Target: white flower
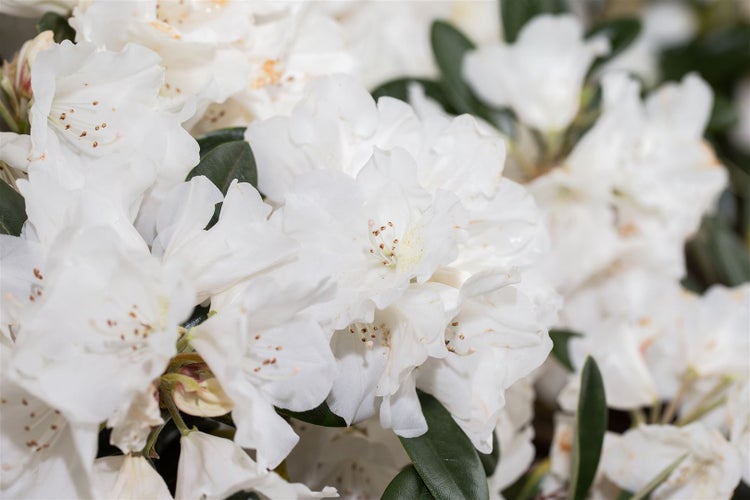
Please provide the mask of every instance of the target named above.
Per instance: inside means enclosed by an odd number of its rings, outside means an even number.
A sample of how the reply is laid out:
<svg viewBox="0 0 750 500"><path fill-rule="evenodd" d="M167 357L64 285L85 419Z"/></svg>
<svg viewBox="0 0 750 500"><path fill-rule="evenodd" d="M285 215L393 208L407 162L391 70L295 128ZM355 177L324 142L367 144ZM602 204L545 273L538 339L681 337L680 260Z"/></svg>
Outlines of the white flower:
<svg viewBox="0 0 750 500"><path fill-rule="evenodd" d="M272 208L263 202L257 190L247 183L232 182L223 201L218 222L208 230L204 230L214 214L214 206L222 200L221 192L205 176L200 176L178 185L169 192L161 206L156 221L157 236L153 243L152 252L166 263L183 265L184 271L197 290L197 302L202 302L210 296L223 291L255 274L292 258L296 252L298 244L290 238L284 235L267 220Z"/></svg>
<svg viewBox="0 0 750 500"><path fill-rule="evenodd" d="M342 498L348 499L373 500L381 498L386 487L404 466L408 465L410 461L401 444L393 433L379 426L376 419L370 419L354 426L343 428L333 428L314 425L293 421L294 429L300 436L300 441L285 462L289 480L302 482L312 488L318 489L328 485L335 487Z"/></svg>
<svg viewBox="0 0 750 500"><path fill-rule="evenodd" d="M39 53L32 68L32 83L34 102L30 111L31 133L35 156L60 154L73 155L75 161L93 165L109 162L123 163L122 158L134 163L144 163L139 167L146 170L143 176L157 176L165 181L181 181L198 160L198 148L196 143L180 125L181 115L165 108L157 95L164 73L158 54L140 46L128 45L119 52L97 51L94 45L87 43L73 44L67 41Z"/></svg>
<svg viewBox="0 0 750 500"><path fill-rule="evenodd" d="M96 496L100 498L124 498L169 500L173 498L164 480L142 456L129 455L124 455L99 458L94 462L93 475L93 483L96 490Z"/></svg>
<svg viewBox="0 0 750 500"><path fill-rule="evenodd" d="M730 498L741 477L740 453L715 430L710 429L696 422L681 428L661 425L644 425L628 431L621 436L612 436L611 444L603 455L601 464L607 477L623 489L635 492L640 490L652 479L682 456L686 457L675 471L651 495L655 500L669 498Z"/></svg>
<svg viewBox="0 0 750 500"><path fill-rule="evenodd" d="M193 0L179 3L170 1L145 0L136 2L120 2L98 1L76 8L70 22L77 32L77 41L91 42L102 48L117 51L132 43L148 47L159 55L166 69L165 79L160 83L162 95L179 103L193 98L204 105L210 102L222 102L243 87L248 80L250 68L242 51L236 46L252 28L253 6L247 2L205 2Z"/></svg>
<svg viewBox="0 0 750 500"><path fill-rule="evenodd" d="M300 99L305 95L307 84L316 77L337 73L351 73L355 61L341 33L340 26L331 18L316 12L312 4L288 2L285 9L270 16L256 16L254 25L244 43L243 52L251 64L250 74L244 87L225 102L211 105L201 120L191 129L194 134L228 126L245 126L255 120L289 114Z"/></svg>
<svg viewBox="0 0 750 500"><path fill-rule="evenodd" d="M434 282L409 287L396 303L382 310L376 310L372 323L356 322L334 334L331 344L337 363L337 376L328 399L329 408L348 423L361 421L380 411L380 422L383 427L393 429L398 435L409 438L423 434L428 428L422 415L416 392L413 370L423 364L428 357L443 357L449 353L445 347L443 333L455 311L451 305L456 299L452 288Z"/></svg>
<svg viewBox="0 0 750 500"><path fill-rule="evenodd" d="M419 184L431 194L440 189L453 191L463 202L493 196L499 188L505 154L504 141L502 137L477 123L475 119L467 115L453 118L443 114L426 114L420 116L406 103L390 98L381 98L376 104L368 92L351 78L338 76L317 79L308 86L306 96L295 108L289 117L278 117L249 125L245 137L252 145L258 167L259 190L276 203L281 202L297 176L312 170L341 170L354 178L372 157L376 149L391 151L397 148L405 149L416 162Z"/></svg>
<svg viewBox="0 0 750 500"><path fill-rule="evenodd" d="M417 372L417 387L433 395L442 403L480 451L488 454L492 446L492 433L499 421L505 402L504 391L543 363L552 347L547 331L556 318L559 299L548 285L511 273L504 274L488 272L471 278L464 283L461 290L463 300L445 335L446 345L450 354L443 359L430 358Z"/></svg>
<svg viewBox="0 0 750 500"><path fill-rule="evenodd" d="M217 313L191 331L191 343L207 363L234 404L232 415L237 428L235 440L240 446L257 450L258 463L264 467L276 467L290 451L298 439L284 419L275 412L274 405L296 411L310 410L323 402L331 387L335 373L335 367L327 336L317 323L304 315L304 309L319 300L317 289L308 289L301 279L283 286L274 281L272 277L262 275L245 284L213 298L212 307Z"/></svg>
<svg viewBox="0 0 750 500"><path fill-rule="evenodd" d="M750 356L750 339L747 334L747 327L750 322L750 285L730 288L715 284L705 294L687 308L684 333L680 337L680 345L681 357L687 368L694 372L697 376L706 377L719 375L744 380L749 379L748 360Z"/></svg>
<svg viewBox="0 0 750 500"><path fill-rule="evenodd" d="M313 492L301 483L288 483L277 474L259 467L244 450L229 440L196 431L181 438L181 450L178 468L175 498L179 500L188 498L223 499L238 491L254 491L268 498L278 498L301 499L337 497L335 488L326 487L320 492Z"/></svg>
<svg viewBox="0 0 750 500"><path fill-rule="evenodd" d="M621 409L629 409L652 405L656 401L673 397L677 391L684 366L678 355L680 332L687 328L684 315L687 308L685 294L677 281L672 278L638 266L630 266L615 270L594 280L567 297L565 306L561 314L562 325L585 335L569 340L569 351L572 363L579 369L583 366L586 356L593 356L601 370L609 407ZM574 409L577 399L577 386L580 376L574 376L568 390L563 394L563 408Z"/></svg>
<svg viewBox="0 0 750 500"><path fill-rule="evenodd" d="M511 106L523 123L544 132L554 132L566 128L573 119L578 110L581 89L585 75L594 58L608 52L608 41L601 37L586 41L583 37L583 29L579 21L572 15L541 15L532 19L522 30L514 45L489 45L467 54L464 64L464 74L467 81L482 99L495 106Z"/></svg>
<svg viewBox="0 0 750 500"><path fill-rule="evenodd" d="M299 259L315 263L318 281L332 276L336 278L338 293L335 301L320 305L328 311L328 322L336 328L344 328L356 321L371 322L374 308L385 308L403 294L413 279L420 283L426 282L437 269L455 259L458 252L458 243L463 238L466 214L454 194L440 190L433 196L421 188L417 179L417 168L412 158L403 150L396 149L388 153L378 151L354 179L333 170L313 172L299 178L287 196L285 205L277 212L286 233L303 243L305 250Z"/></svg>
<svg viewBox="0 0 750 500"><path fill-rule="evenodd" d="M32 66L33 104L30 111L31 131L31 147L27 155L27 165L13 165L29 172L29 183L19 180L19 187L27 201L31 225L41 241L49 243L60 229L77 218L97 219L101 225L113 220L124 227L121 232L136 232L130 225L136 218L142 205L156 205L165 190L183 180L188 172L198 161L198 143L180 126L185 114L168 108L158 94L164 73L158 55L142 46L128 45L119 52L97 51L93 44L64 42L40 53ZM148 241L154 236L149 214L141 212L137 225ZM36 201L48 197L57 197L58 203ZM87 203L98 207L94 210L86 207ZM100 208L103 214L89 214Z"/></svg>
<svg viewBox="0 0 750 500"><path fill-rule="evenodd" d="M118 409L123 410L160 374L175 351L178 322L185 319L194 305L194 297L189 285L176 276L177 271L161 268L153 257L122 246L114 232L104 227L66 231L54 244L56 251L44 265L44 287L35 299L35 306L23 311L14 351L8 367L9 375L27 390L77 421L97 424L106 420Z"/></svg>
<svg viewBox="0 0 750 500"><path fill-rule="evenodd" d="M4 498L80 498L93 496L90 482L91 470L97 448L98 424L76 424L70 421L60 411L49 406L10 380L7 373L12 349L11 344L4 339L0 339L0 352L2 356L2 377L0 385L0 491Z"/></svg>
<svg viewBox="0 0 750 500"><path fill-rule="evenodd" d="M552 238L553 255L545 265L562 291L570 291L619 261L651 266L659 272L678 278L684 274L683 246L685 241L698 227L702 216L711 206L726 182L726 170L719 168L712 150L702 138L711 103L710 88L695 75L689 75L679 84L667 84L641 103L638 84L626 75L613 73L603 78L604 103L602 115L576 146L562 166L534 180L529 187L541 209L546 212ZM582 241L597 241L598 245L581 245Z"/></svg>

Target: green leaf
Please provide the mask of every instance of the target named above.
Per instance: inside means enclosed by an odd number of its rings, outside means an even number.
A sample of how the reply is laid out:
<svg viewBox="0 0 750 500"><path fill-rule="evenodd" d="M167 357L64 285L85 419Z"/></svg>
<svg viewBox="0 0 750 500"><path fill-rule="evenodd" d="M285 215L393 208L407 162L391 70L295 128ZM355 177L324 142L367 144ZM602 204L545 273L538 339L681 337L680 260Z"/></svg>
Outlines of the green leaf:
<svg viewBox="0 0 750 500"><path fill-rule="evenodd" d="M69 40L74 41L76 32L69 24L67 18L53 12L46 12L36 24L36 29L37 33L49 30L53 31L54 35L54 40L56 43L60 43L64 40Z"/></svg>
<svg viewBox="0 0 750 500"><path fill-rule="evenodd" d="M739 118L738 113L732 101L727 97L720 93L715 93L712 111L707 128L707 132L714 133L719 133L726 132L736 124Z"/></svg>
<svg viewBox="0 0 750 500"><path fill-rule="evenodd" d="M610 51L607 55L597 58L592 66L591 71L600 66L604 63L620 54L632 44L641 32L642 26L640 19L623 17L606 21L596 26L589 31L586 36L587 39L597 36L604 36L610 41Z"/></svg>
<svg viewBox="0 0 750 500"><path fill-rule="evenodd" d="M410 464L401 471L395 477L389 484L383 494L380 500L401 500L405 499L424 500L430 500L434 498L412 464Z"/></svg>
<svg viewBox="0 0 750 500"><path fill-rule="evenodd" d="M552 355L570 372L574 372L575 368L572 364L569 356L568 343L572 337L578 337L582 335L581 333L567 330L554 329L549 331L550 338L553 342Z"/></svg>
<svg viewBox="0 0 750 500"><path fill-rule="evenodd" d="M674 472L689 454L686 453L681 456L661 472L640 490L631 496L629 500L644 500Z"/></svg>
<svg viewBox="0 0 750 500"><path fill-rule="evenodd" d="M691 272L700 277L702 284L706 287L719 283L729 286L735 286L750 281L750 256L741 239L726 224L714 217L706 217L703 222L700 229L693 239L689 241L686 247L687 261Z"/></svg>
<svg viewBox="0 0 750 500"><path fill-rule="evenodd" d="M582 372L579 398L576 417L575 434L571 459L570 486L568 498L572 500L581 500L585 498L593 482L600 458L608 416L603 381L597 365L593 358L587 357Z"/></svg>
<svg viewBox="0 0 750 500"><path fill-rule="evenodd" d="M486 453L477 452L484 468L485 473L488 477L493 474L499 462L500 456L500 446L497 437L496 433L493 432L492 447L492 452L485 454Z"/></svg>
<svg viewBox="0 0 750 500"><path fill-rule="evenodd" d="M431 43L434 56L441 73L440 84L447 103L446 110L458 114L467 113L475 115L491 123L507 136L514 137L516 132L516 117L509 108L495 109L487 106L477 99L470 88L464 81L462 75L462 64L463 58L467 52L475 48L474 43L452 25L446 22L437 20L432 23L431 30Z"/></svg>
<svg viewBox="0 0 750 500"><path fill-rule="evenodd" d="M187 181L198 175L206 175L221 191L225 195L232 181L236 179L241 182L248 182L257 187L257 174L255 162L250 146L244 139L222 143L209 151L201 160L199 164L191 170L187 177Z"/></svg>
<svg viewBox="0 0 750 500"><path fill-rule="evenodd" d="M431 43L434 56L442 77L441 83L448 100L458 113L467 113L480 114L476 112L480 106L467 84L462 79L462 63L464 55L476 47L464 34L447 22L437 20L433 22L431 28Z"/></svg>
<svg viewBox="0 0 750 500"><path fill-rule="evenodd" d="M216 147L227 142L240 141L244 140L245 127L234 127L232 128L225 128L209 132L196 139L200 148L200 154L201 158L210 151Z"/></svg>
<svg viewBox="0 0 750 500"><path fill-rule="evenodd" d="M504 38L506 42L511 43L515 42L524 25L532 18L538 15L545 13L557 14L569 11L567 0L502 0L500 3L500 9Z"/></svg>
<svg viewBox="0 0 750 500"><path fill-rule="evenodd" d="M418 473L434 497L438 499L469 499L476 500L487 499L489 495L487 479L480 459L470 440L458 426L444 407L431 395L419 391L419 398L429 430L421 436L413 438L399 438Z"/></svg>
<svg viewBox="0 0 750 500"><path fill-rule="evenodd" d="M16 191L4 181L0 181L0 234L6 234L16 236L20 235L23 225L27 218L25 210L25 201L21 194Z"/></svg>
<svg viewBox="0 0 750 500"><path fill-rule="evenodd" d="M380 97L389 96L409 103L408 88L410 84L415 83L422 86L426 95L439 103L448 113L455 114L455 111L451 105L445 92L439 82L431 80L419 78L411 78L407 77L393 80L384 83L372 91L372 96L377 101Z"/></svg>
<svg viewBox="0 0 750 500"><path fill-rule="evenodd" d="M665 80L678 80L688 73L696 71L714 88L719 87L726 92L730 92L734 82L740 78L750 69L750 25L737 24L733 26L710 32L692 41L688 44L668 49L662 52L660 59L661 69Z"/></svg>
<svg viewBox="0 0 750 500"><path fill-rule="evenodd" d="M277 411L282 415L295 418L302 421L316 425L328 427L347 427L345 420L331 411L326 402L323 402L316 408L302 412L295 412L277 407Z"/></svg>

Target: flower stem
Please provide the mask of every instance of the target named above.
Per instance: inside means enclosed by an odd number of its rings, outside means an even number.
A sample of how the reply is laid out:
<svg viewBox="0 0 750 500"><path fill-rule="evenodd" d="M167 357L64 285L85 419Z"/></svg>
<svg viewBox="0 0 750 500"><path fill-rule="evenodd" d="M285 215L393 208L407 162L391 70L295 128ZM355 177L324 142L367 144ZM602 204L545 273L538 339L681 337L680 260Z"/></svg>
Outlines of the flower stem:
<svg viewBox="0 0 750 500"><path fill-rule="evenodd" d="M19 132L18 122L12 117L5 104L3 99L0 97L0 116L6 123L12 132L17 133Z"/></svg>
<svg viewBox="0 0 750 500"><path fill-rule="evenodd" d="M649 424L655 424L659 422L662 403L660 399L656 398L653 402L649 415Z"/></svg>
<svg viewBox="0 0 750 500"><path fill-rule="evenodd" d="M666 424L670 423L673 419L682 399L690 386L696 378L696 374L693 370L689 369L683 376L682 382L675 395L675 396L669 404L662 416L661 423Z"/></svg>
<svg viewBox="0 0 750 500"><path fill-rule="evenodd" d="M171 417L182 436L185 436L191 432L185 423L180 412L171 396L167 387L162 386L160 393L161 393L161 398L170 414Z"/></svg>
<svg viewBox="0 0 750 500"><path fill-rule="evenodd" d="M158 454L156 453L154 448L157 440L161 432L164 428L171 418L169 415L157 428L152 431L145 446L142 451L142 455L148 458L159 458Z"/></svg>
<svg viewBox="0 0 750 500"><path fill-rule="evenodd" d="M709 392L705 394L690 412L677 422L677 426L685 425L699 418L717 407L717 403L719 403L726 400L726 398L722 398L715 402L715 398L719 396L731 385L732 381L731 377L723 377Z"/></svg>

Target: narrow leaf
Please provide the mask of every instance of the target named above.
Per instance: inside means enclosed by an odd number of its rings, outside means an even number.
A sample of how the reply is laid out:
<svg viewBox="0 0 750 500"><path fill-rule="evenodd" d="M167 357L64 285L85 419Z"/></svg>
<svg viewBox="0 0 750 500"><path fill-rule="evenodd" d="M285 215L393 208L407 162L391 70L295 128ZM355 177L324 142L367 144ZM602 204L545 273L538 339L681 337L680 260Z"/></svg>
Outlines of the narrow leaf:
<svg viewBox="0 0 750 500"><path fill-rule="evenodd" d="M478 452L481 461L485 471L485 473L488 477L492 475L496 469L500 459L500 446L497 437L496 433L493 432L493 444L491 453L486 454L484 453Z"/></svg>
<svg viewBox="0 0 750 500"><path fill-rule="evenodd" d="M390 482L380 500L400 500L404 499L425 500L430 500L434 498L412 464L410 464L397 474L394 479Z"/></svg>
<svg viewBox="0 0 750 500"><path fill-rule="evenodd" d="M520 32L525 24L534 17L544 13L557 14L565 12L569 10L566 0L502 0L500 3L502 27L505 41L509 43L515 42Z"/></svg>
<svg viewBox="0 0 750 500"><path fill-rule="evenodd" d="M235 127L231 128L226 128L209 132L196 139L199 145L201 158L210 151L216 147L227 142L240 141L244 140L245 127Z"/></svg>
<svg viewBox="0 0 750 500"><path fill-rule="evenodd" d="M588 357L585 362L581 378L580 392L576 417L575 435L571 459L570 486L568 498L572 500L581 500L585 498L593 482L600 459L604 437L607 426L607 407L602 377L594 358Z"/></svg>
<svg viewBox="0 0 750 500"><path fill-rule="evenodd" d="M75 30L70 25L65 17L53 12L46 12L36 24L36 29L37 33L49 30L53 31L54 35L54 40L56 43L60 43L65 40L69 40L73 41L75 38Z"/></svg>
<svg viewBox="0 0 750 500"><path fill-rule="evenodd" d="M25 201L21 194L16 191L4 181L0 181L0 234L6 234L16 236L20 235L23 225L27 218L25 208Z"/></svg>
<svg viewBox="0 0 750 500"><path fill-rule="evenodd" d="M604 36L610 41L610 51L607 55L597 58L592 67L592 69L599 67L607 61L615 57L624 51L633 43L640 33L642 28L640 20L636 18L617 18L602 23L596 26L589 31L586 36L587 39L597 36Z"/></svg>
<svg viewBox="0 0 750 500"><path fill-rule="evenodd" d="M424 90L426 95L440 104L448 113L455 114L446 94L438 82L432 80L417 78L399 78L382 84L372 91L372 96L377 101L380 97L389 96L409 103L408 87L413 83L421 85Z"/></svg>
<svg viewBox="0 0 750 500"><path fill-rule="evenodd" d="M578 337L582 335L577 332L566 330L556 329L549 332L550 337L553 342L552 355L570 372L574 372L575 368L570 360L568 346L569 340L573 337Z"/></svg>
<svg viewBox="0 0 750 500"><path fill-rule="evenodd" d="M242 139L223 143L210 150L201 160L199 164L188 174L187 180L199 175L204 175L216 185L225 195L231 183L235 179L241 182L247 182L257 187L257 174L255 162L252 151L248 143Z"/></svg>
<svg viewBox="0 0 750 500"><path fill-rule="evenodd" d="M646 498L659 486L677 469L687 456L687 454L683 454L655 477L645 486L640 490L630 497L630 500L642 500Z"/></svg>
<svg viewBox="0 0 750 500"><path fill-rule="evenodd" d="M285 409L277 408L277 410L281 415L292 417L302 421L316 425L328 427L347 427L345 420L339 416L333 413L325 402L323 402L316 408L302 412L295 412Z"/></svg>
<svg viewBox="0 0 750 500"><path fill-rule="evenodd" d="M433 496L438 499L469 499L476 500L487 499L489 495L487 479L480 459L470 440L458 426L447 411L433 396L420 392L419 396L423 412L429 428L424 435L414 438L400 438L401 442L420 476Z"/></svg>

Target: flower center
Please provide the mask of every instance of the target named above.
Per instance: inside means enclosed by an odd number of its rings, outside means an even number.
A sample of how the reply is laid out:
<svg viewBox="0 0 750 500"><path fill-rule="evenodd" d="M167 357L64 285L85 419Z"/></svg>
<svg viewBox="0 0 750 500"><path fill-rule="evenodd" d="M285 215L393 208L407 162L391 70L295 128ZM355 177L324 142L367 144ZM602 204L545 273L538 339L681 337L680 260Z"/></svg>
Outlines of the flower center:
<svg viewBox="0 0 750 500"><path fill-rule="evenodd" d="M391 268L395 267L397 263L397 250L400 242L395 233L393 224L390 220L381 225L376 224L374 220L368 220L368 234L370 245L369 253L377 258L383 266Z"/></svg>
<svg viewBox="0 0 750 500"><path fill-rule="evenodd" d="M373 348L376 342L377 342L386 347L390 347L391 332L388 326L384 323L377 324L371 323L364 323L356 322L349 326L348 332L353 335L357 335L367 348Z"/></svg>

